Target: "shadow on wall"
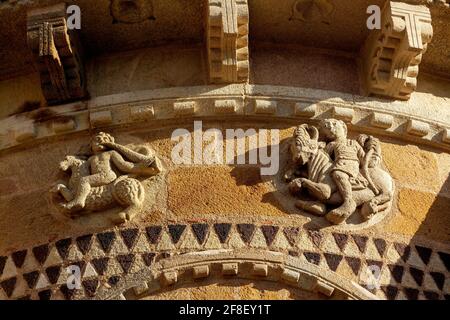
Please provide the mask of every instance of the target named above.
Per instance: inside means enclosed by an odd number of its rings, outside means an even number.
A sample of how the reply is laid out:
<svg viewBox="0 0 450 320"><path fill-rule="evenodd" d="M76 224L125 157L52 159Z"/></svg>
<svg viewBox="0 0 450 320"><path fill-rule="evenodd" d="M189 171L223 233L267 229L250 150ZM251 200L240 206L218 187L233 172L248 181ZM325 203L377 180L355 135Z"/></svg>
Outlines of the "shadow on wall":
<svg viewBox="0 0 450 320"><path fill-rule="evenodd" d="M384 267L388 268L392 276L389 284L381 288L388 299L402 299L415 300L419 299L434 300L450 300L450 253L449 249L450 229L450 199L447 194L450 189L450 176L449 176L438 194L434 199L430 201L430 205L427 209L426 216L410 241L407 245L396 244L396 248L399 253L400 257L395 263L389 264ZM425 200L420 205L424 206L428 205ZM440 237L440 241L434 241L429 239L436 239ZM402 206L398 210L403 211ZM401 214L407 214L405 211Z"/></svg>

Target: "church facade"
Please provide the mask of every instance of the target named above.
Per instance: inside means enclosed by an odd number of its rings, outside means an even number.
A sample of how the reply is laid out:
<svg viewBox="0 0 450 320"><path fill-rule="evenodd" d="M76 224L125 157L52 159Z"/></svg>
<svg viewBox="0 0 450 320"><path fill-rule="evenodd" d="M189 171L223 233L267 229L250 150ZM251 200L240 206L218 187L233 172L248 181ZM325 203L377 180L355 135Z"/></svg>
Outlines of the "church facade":
<svg viewBox="0 0 450 320"><path fill-rule="evenodd" d="M450 296L450 2L446 0L337 0L168 0L83 0L63 2L58 0L0 0L0 300L39 300L268 299L316 299L447 300Z"/></svg>

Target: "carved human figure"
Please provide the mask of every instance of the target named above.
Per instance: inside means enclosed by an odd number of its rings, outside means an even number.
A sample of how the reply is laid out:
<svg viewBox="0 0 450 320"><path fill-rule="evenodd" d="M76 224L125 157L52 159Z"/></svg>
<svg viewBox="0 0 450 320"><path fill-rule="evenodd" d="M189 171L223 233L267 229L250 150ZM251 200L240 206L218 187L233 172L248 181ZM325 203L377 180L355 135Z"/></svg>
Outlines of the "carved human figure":
<svg viewBox="0 0 450 320"><path fill-rule="evenodd" d="M144 156L130 149L115 143L113 137L106 133L100 132L91 140L91 147L93 154L88 160L91 174L83 177L79 180L79 184L76 189L75 198L64 206L70 210L77 210L85 207L86 198L92 187L97 187L106 185L113 182L117 177L116 173L112 170L112 163L121 171L125 173L140 173L141 169L147 168L156 164L154 155ZM130 160L135 162L125 161L122 154ZM107 151L107 148L113 149Z"/></svg>
<svg viewBox="0 0 450 320"><path fill-rule="evenodd" d="M325 119L320 124L320 128L326 139L331 141L326 145L325 150L334 160L334 165L331 170L331 175L344 202L337 208L333 210L328 214L328 218L338 222L344 217L350 216L356 209L356 203L352 197L352 190L365 189L369 182L360 174L360 164L365 161L365 152L362 147L357 141L347 138L347 127L343 121L334 119Z"/></svg>
<svg viewBox="0 0 450 320"><path fill-rule="evenodd" d="M61 194L67 202L60 205L72 218L80 211L98 211L106 209L115 203L128 208L141 206L144 196L144 190L142 184L131 176L150 176L158 174L163 170L159 159L147 148L142 148L138 152L116 143L113 137L106 133L100 132L91 139L90 147L92 154L88 159L78 156L67 156L65 160L60 163L60 168L64 171L71 170L72 174L68 184L57 184L51 191ZM117 221L122 222L130 218L130 209L120 213Z"/></svg>
<svg viewBox="0 0 450 320"><path fill-rule="evenodd" d="M324 216L334 224L340 224L356 211L357 207L361 206L361 213L366 221L379 212L388 208L392 198L393 188L392 178L381 167L381 148L379 140L367 135L360 135L357 140L349 139L347 135L347 128L344 122L336 119L326 119L321 122L319 126L325 141L319 141L319 130L315 127L304 124L296 128L290 150L292 155L293 167L286 174L290 192L295 196L299 196L302 190L306 190L315 200L314 201L296 200L296 207L316 215ZM333 210L328 211L328 206L336 206Z"/></svg>

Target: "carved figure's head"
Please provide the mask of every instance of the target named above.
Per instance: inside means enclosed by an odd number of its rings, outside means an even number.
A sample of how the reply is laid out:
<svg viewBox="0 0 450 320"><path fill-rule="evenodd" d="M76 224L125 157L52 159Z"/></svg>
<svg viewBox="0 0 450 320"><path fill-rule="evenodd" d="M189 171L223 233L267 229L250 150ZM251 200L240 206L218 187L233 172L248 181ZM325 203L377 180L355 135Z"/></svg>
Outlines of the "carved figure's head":
<svg viewBox="0 0 450 320"><path fill-rule="evenodd" d="M106 147L103 145L106 143L114 143L114 138L109 134L102 132L100 132L94 136L91 142L91 148L94 153L98 153L105 150Z"/></svg>
<svg viewBox="0 0 450 320"><path fill-rule="evenodd" d="M75 156L67 155L64 160L60 162L59 166L62 171L66 171L70 168L75 167L80 167L85 161L85 160L79 157Z"/></svg>
<svg viewBox="0 0 450 320"><path fill-rule="evenodd" d="M303 165L307 163L311 158L311 156L317 153L319 146L318 137L319 139L319 132L315 127L304 124L299 126L295 129L293 137L295 139L291 145L291 150L292 159L295 163L299 165Z"/></svg>
<svg viewBox="0 0 450 320"><path fill-rule="evenodd" d="M327 140L331 140L342 139L347 137L347 127L344 121L335 119L325 119L320 122L319 127L320 125L320 129L324 136Z"/></svg>

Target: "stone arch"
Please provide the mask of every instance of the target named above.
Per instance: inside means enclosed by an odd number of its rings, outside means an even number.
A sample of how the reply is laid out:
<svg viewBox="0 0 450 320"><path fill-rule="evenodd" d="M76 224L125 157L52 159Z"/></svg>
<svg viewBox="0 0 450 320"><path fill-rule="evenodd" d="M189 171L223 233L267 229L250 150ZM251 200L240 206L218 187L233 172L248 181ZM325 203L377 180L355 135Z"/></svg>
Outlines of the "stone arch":
<svg viewBox="0 0 450 320"><path fill-rule="evenodd" d="M177 287L177 284L186 284L208 278L214 282L220 279L248 279L246 280L275 282L283 287L316 293L322 295L326 298L333 298L357 300L369 300L378 299L377 297L359 285L335 273L303 261L299 258L282 253L270 251L249 249L251 250L215 250L196 252L173 256L155 263L150 270L147 269L125 277L112 288L101 288L94 299L112 299L129 300L140 299L163 290L170 290ZM198 281L195 286L203 286Z"/></svg>

